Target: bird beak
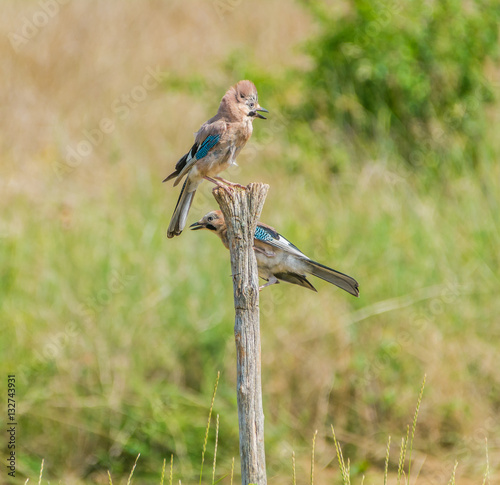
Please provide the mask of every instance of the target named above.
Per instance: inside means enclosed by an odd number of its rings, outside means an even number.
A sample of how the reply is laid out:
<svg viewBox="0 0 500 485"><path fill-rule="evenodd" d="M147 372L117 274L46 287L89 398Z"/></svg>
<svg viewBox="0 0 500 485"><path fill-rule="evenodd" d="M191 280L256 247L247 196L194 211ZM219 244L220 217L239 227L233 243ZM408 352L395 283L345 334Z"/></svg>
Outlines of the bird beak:
<svg viewBox="0 0 500 485"><path fill-rule="evenodd" d="M266 109L259 106L255 110L256 113L255 114L256 117L262 119L267 119L267 118L257 112L259 111L267 113L269 113L270 112Z"/></svg>
<svg viewBox="0 0 500 485"><path fill-rule="evenodd" d="M195 230L204 229L205 227L206 226L202 223L198 221L199 222L196 222L191 225L190 226L191 230Z"/></svg>

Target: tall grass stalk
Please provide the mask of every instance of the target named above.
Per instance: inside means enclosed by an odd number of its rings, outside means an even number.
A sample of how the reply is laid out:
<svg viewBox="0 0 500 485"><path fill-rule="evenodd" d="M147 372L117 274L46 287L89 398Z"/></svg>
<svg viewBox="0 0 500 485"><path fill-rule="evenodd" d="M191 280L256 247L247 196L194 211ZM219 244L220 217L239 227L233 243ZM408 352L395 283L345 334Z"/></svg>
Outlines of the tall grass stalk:
<svg viewBox="0 0 500 485"><path fill-rule="evenodd" d="M349 459L346 467L340 445L337 440L334 430L333 425L331 427L334 440L335 447L343 482L344 485L350 485L350 470Z"/></svg>
<svg viewBox="0 0 500 485"><path fill-rule="evenodd" d="M137 465L138 460L141 454L139 453L137 456L131 471L129 476L128 478L127 485L130 485L135 469Z"/></svg>
<svg viewBox="0 0 500 485"><path fill-rule="evenodd" d="M314 483L314 466L315 448L315 444L318 431L319 430L316 430L313 437L312 444L311 464L311 468L310 481L311 485L315 484Z"/></svg>
<svg viewBox="0 0 500 485"><path fill-rule="evenodd" d="M215 481L216 458L217 456L218 436L219 430L219 414L217 414L216 423L216 436L215 440L214 457L213 463L212 478L212 485L214 485Z"/></svg>
<svg viewBox="0 0 500 485"><path fill-rule="evenodd" d="M41 485L41 482L43 473L44 463L44 459L42 459L40 471L39 476L38 485Z"/></svg>
<svg viewBox="0 0 500 485"><path fill-rule="evenodd" d="M454 469L453 470L452 475L448 483L448 485L455 485L456 470L458 465L458 461L455 461Z"/></svg>
<svg viewBox="0 0 500 485"><path fill-rule="evenodd" d="M401 445L399 460L398 468L397 483L399 484L401 479L404 475L404 468L407 448L409 436L409 426L407 426L407 429L406 438L404 437L402 438Z"/></svg>
<svg viewBox="0 0 500 485"><path fill-rule="evenodd" d="M217 374L216 382L215 383L214 390L211 403L206 430L203 447L202 454L202 459L201 464L199 484L201 485L203 469L205 455L208 437L209 430L211 421L211 417L215 398L219 381L220 375L220 370Z"/></svg>
<svg viewBox="0 0 500 485"><path fill-rule="evenodd" d="M404 461L405 438L403 437L401 440L401 444L399 457L398 468L397 481L398 485L399 485L403 467Z"/></svg>
<svg viewBox="0 0 500 485"><path fill-rule="evenodd" d="M165 472L166 466L166 460L164 457L163 463L161 475L161 480L160 485L163 485L164 481Z"/></svg>
<svg viewBox="0 0 500 485"><path fill-rule="evenodd" d="M426 375L424 375L418 399L417 404L414 415L412 426L411 438L408 458L409 462L408 467L408 474L407 483L409 484L411 469L411 458L413 446L414 437L418 416L420 406L422 399L425 386L426 379Z"/></svg>
<svg viewBox="0 0 500 485"><path fill-rule="evenodd" d="M486 460L486 468L484 477L482 485L490 484L489 473L489 462L488 445L487 438L485 438L485 442Z"/></svg>
<svg viewBox="0 0 500 485"><path fill-rule="evenodd" d="M387 485L388 475L389 458L390 454L390 449L391 437L389 436L387 445L386 454L385 464L384 471L384 485Z"/></svg>

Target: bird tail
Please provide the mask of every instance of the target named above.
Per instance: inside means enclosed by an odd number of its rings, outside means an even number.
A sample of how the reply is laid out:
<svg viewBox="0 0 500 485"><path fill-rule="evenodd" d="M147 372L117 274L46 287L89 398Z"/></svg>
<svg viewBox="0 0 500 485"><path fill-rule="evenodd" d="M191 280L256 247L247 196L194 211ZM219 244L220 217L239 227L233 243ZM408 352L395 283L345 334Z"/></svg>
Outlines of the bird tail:
<svg viewBox="0 0 500 485"><path fill-rule="evenodd" d="M359 297L359 287L358 283L354 278L311 260L307 260L306 263L308 267L308 271L313 275L333 284L353 295L354 296Z"/></svg>
<svg viewBox="0 0 500 485"><path fill-rule="evenodd" d="M187 217L197 188L197 185L193 188L188 185L189 178L184 183L167 231L167 237L170 238L181 234L186 224Z"/></svg>
<svg viewBox="0 0 500 485"><path fill-rule="evenodd" d="M173 172L162 181L162 183L166 182L178 176L180 172L177 170L176 170Z"/></svg>

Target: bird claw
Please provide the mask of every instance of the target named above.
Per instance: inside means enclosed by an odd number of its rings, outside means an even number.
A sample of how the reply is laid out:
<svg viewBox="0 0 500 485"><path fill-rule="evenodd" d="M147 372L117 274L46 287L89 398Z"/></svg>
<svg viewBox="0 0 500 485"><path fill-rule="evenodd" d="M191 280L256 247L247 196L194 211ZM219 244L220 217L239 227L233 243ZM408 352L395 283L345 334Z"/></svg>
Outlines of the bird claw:
<svg viewBox="0 0 500 485"><path fill-rule="evenodd" d="M240 184L229 181L220 177L213 177L205 176L204 178L209 181L215 184L216 186L226 190L227 193L232 194L234 189L235 188L239 188L246 189L246 187Z"/></svg>
<svg viewBox="0 0 500 485"><path fill-rule="evenodd" d="M224 185L222 187L228 194L233 195L234 193L234 188L232 186Z"/></svg>
<svg viewBox="0 0 500 485"><path fill-rule="evenodd" d="M246 189L246 186L242 185L238 183L234 183L233 185L232 183L232 186L243 189Z"/></svg>
<svg viewBox="0 0 500 485"><path fill-rule="evenodd" d="M213 194L218 188L225 190L229 195L233 195L234 191L233 187L224 184L220 184L213 188L212 190Z"/></svg>
<svg viewBox="0 0 500 485"><path fill-rule="evenodd" d="M235 187L239 188L246 189L246 186L242 185L238 183L232 182L221 177L214 177L218 180L224 184L231 187Z"/></svg>

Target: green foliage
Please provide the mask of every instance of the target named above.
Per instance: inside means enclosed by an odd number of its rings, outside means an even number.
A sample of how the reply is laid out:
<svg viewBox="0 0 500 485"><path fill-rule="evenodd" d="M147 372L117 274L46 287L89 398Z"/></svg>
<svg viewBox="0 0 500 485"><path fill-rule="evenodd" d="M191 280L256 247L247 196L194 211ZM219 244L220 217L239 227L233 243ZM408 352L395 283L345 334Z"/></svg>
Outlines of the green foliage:
<svg viewBox="0 0 500 485"><path fill-rule="evenodd" d="M337 126L359 146L368 140L394 150L411 165L431 167L443 163L459 166L478 163L485 125L484 106L493 100L491 84L484 75L485 65L498 56L498 21L500 17L500 5L495 0L476 0L468 3L457 0L432 2L388 0L352 0L345 16L333 15L319 2L306 3L321 25L321 33L307 45L314 65L306 79L308 93L302 110L309 121L319 119Z"/></svg>

